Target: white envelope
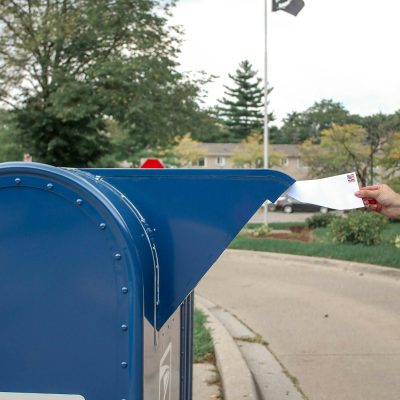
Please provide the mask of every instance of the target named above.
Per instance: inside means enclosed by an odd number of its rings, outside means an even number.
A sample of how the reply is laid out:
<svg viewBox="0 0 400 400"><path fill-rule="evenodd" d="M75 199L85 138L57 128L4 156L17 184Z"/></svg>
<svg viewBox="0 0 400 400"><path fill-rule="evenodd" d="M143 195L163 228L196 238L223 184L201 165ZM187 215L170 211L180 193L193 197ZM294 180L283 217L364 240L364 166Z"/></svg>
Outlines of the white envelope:
<svg viewBox="0 0 400 400"><path fill-rule="evenodd" d="M301 202L308 203L339 210L344 210L360 208L364 207L363 201L354 195L355 192L359 190L359 187L355 171L353 172L344 174L320 179L300 181L296 181L286 192L286 194Z"/></svg>

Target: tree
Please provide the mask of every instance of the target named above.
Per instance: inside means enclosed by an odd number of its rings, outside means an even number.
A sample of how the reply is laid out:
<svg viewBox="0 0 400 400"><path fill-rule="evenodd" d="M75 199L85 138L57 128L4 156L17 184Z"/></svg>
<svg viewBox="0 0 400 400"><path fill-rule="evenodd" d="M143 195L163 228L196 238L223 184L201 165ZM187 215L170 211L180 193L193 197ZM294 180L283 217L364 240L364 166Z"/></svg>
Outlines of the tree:
<svg viewBox="0 0 400 400"><path fill-rule="evenodd" d="M21 161L23 158L23 150L21 146L15 141L15 128L12 123L9 112L5 110L0 110L0 162L11 161Z"/></svg>
<svg viewBox="0 0 400 400"><path fill-rule="evenodd" d="M232 154L232 160L235 167L244 168L264 168L264 156L263 139L262 134L258 133L251 133L246 139L242 141L240 146L235 149ZM270 168L274 166L280 165L280 161L284 158L284 155L278 152L274 151L270 151L268 159L268 167Z"/></svg>
<svg viewBox="0 0 400 400"><path fill-rule="evenodd" d="M333 126L333 124L341 125L353 123L360 123L360 117L350 114L341 103L328 99L324 99L316 102L304 112L295 112L289 113L285 119L279 133L275 135L272 139L274 143L288 143L299 144L310 138L314 142L318 142L322 131Z"/></svg>
<svg viewBox="0 0 400 400"><path fill-rule="evenodd" d="M281 129L277 130L274 135L271 135L271 142L278 144L297 144L301 143L309 137L312 129L309 124L309 122L305 113L301 113L294 111L296 112L289 113L283 120L283 124Z"/></svg>
<svg viewBox="0 0 400 400"><path fill-rule="evenodd" d="M391 140L385 143L382 147L382 155L376 164L385 168L385 178L388 179L392 178L399 173L400 169L400 131L396 131L391 136Z"/></svg>
<svg viewBox="0 0 400 400"><path fill-rule="evenodd" d="M366 117L360 118L361 124L367 131L367 137L366 141L369 147L370 160L369 163L370 172L369 177L369 183L372 184L375 173L376 167L384 167L380 174L384 180L392 179L398 171L400 166L398 148L399 144L400 120L400 111L390 115L386 115L381 113L372 115Z"/></svg>
<svg viewBox="0 0 400 400"><path fill-rule="evenodd" d="M177 135L186 132L192 116L199 111L198 97L200 92L200 82L194 82L186 76L178 72L176 59L180 43L179 29L170 26L167 21L173 0L166 0L161 3L155 0L50 0L44 1L0 0L0 100L14 109L15 120L24 148L34 154L35 159L54 164L81 166L92 164L111 151L105 117L113 117L127 134L123 156L151 144L167 143Z"/></svg>
<svg viewBox="0 0 400 400"><path fill-rule="evenodd" d="M319 144L314 144L311 139L306 140L301 147L302 155L304 163L309 166L311 178L319 178L339 174L346 172L355 171L362 185L365 186L369 180L370 166L370 148L367 143L367 131L359 125L353 124L335 125L321 132L321 139Z"/></svg>
<svg viewBox="0 0 400 400"><path fill-rule="evenodd" d="M224 122L219 115L218 109L214 108L207 108L209 109L204 109L194 115L191 119L191 126L189 130L193 139L200 142L221 143L225 143L230 141L231 135Z"/></svg>
<svg viewBox="0 0 400 400"><path fill-rule="evenodd" d="M135 153L129 160L133 165L135 167L139 167L143 159L154 158L160 159L166 168L173 167L173 168L180 167L190 167L199 165L199 162L207 156L207 149L201 146L200 142L193 140L190 133L187 133L182 136L176 136L173 144L168 144L164 146L160 146L156 145L152 147L147 147Z"/></svg>
<svg viewBox="0 0 400 400"><path fill-rule="evenodd" d="M383 176L385 180L394 182L399 180L400 164L400 111L398 111L393 114L386 116L381 122L377 129L377 134L380 140L380 145L379 149L381 154L376 163L378 166L383 167Z"/></svg>
<svg viewBox="0 0 400 400"><path fill-rule="evenodd" d="M219 102L220 104L219 109L221 117L231 133L231 142L238 142L246 138L252 131L261 131L263 126L264 89L261 83L261 78L257 77L257 71L253 69L252 64L246 60L240 63L234 75L229 74L229 78L233 81L233 87L225 86L225 96Z"/></svg>
<svg viewBox="0 0 400 400"><path fill-rule="evenodd" d="M177 161L176 164L181 167L188 167L196 165L200 159L207 157L207 150L201 147L199 142L191 138L190 134L186 134L182 137L176 139L177 141L176 145L172 148L172 152L175 156Z"/></svg>

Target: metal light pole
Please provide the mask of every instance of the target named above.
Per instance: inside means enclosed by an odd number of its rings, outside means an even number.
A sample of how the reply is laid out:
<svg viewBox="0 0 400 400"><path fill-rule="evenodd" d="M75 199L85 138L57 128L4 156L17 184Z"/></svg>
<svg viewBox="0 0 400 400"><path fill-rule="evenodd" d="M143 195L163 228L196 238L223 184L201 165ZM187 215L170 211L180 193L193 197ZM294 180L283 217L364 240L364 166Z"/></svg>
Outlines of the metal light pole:
<svg viewBox="0 0 400 400"><path fill-rule="evenodd" d="M264 17L264 27L265 31L264 36L264 135L263 139L264 149L264 169L268 169L268 140L269 142L268 119L268 71L267 64L268 60L267 53L267 26L268 4L268 0L265 0L264 5L265 10ZM269 204L265 203L264 210L264 224L267 225L268 221L268 205Z"/></svg>

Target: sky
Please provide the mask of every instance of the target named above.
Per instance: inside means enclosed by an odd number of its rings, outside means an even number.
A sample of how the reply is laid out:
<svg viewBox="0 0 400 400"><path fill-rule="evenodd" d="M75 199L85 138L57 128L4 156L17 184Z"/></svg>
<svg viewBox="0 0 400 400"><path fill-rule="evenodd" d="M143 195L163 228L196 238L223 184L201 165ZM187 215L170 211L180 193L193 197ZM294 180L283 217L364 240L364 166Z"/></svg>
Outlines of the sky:
<svg viewBox="0 0 400 400"><path fill-rule="evenodd" d="M400 34L400 2L396 0L305 0L305 8L295 17L283 11L271 13L271 0L268 0L268 81L273 90L269 98L269 103L278 123L290 112L305 110L315 102L324 98L341 102L352 113L368 115L380 112L391 113L400 109L400 53L398 49ZM181 25L185 32L180 61L182 71L203 71L219 77L207 87L208 94L205 100L206 105L211 106L224 94L224 85L229 85L228 73L234 73L241 61L248 59L258 71L260 78L264 77L264 0L179 0L175 9L172 22Z"/></svg>

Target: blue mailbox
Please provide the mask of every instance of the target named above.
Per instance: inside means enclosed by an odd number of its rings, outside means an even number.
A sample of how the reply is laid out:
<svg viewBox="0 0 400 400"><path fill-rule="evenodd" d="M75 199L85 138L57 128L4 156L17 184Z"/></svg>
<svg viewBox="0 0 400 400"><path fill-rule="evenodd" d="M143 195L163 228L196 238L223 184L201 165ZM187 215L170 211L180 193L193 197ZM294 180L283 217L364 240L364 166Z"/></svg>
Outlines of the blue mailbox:
<svg viewBox="0 0 400 400"><path fill-rule="evenodd" d="M0 398L4 400L191 400L192 293L195 286L265 199L273 201L293 183L293 179L284 174L269 170L209 170L63 169L35 163L3 163L0 167Z"/></svg>

